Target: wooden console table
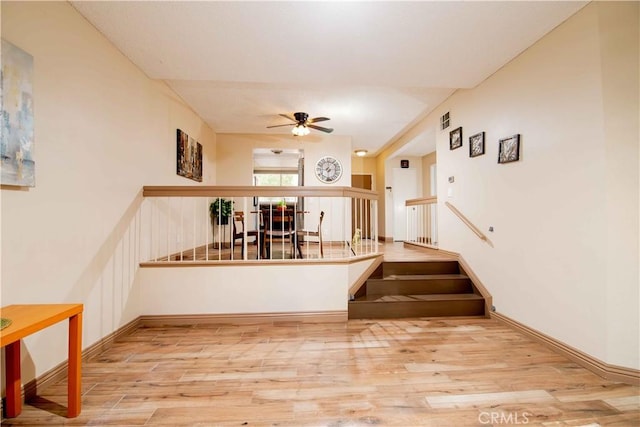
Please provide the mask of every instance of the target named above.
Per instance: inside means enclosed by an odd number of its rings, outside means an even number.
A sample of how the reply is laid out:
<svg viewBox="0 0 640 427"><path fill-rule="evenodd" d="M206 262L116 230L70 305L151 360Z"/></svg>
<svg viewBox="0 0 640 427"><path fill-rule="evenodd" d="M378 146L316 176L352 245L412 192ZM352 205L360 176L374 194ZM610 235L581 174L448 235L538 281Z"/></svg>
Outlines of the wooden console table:
<svg viewBox="0 0 640 427"><path fill-rule="evenodd" d="M77 417L81 410L81 364L82 318L83 304L29 304L27 305L12 305L0 308L0 317L11 319L12 323L0 332L0 347L6 347L5 373L6 383L6 417L11 418L18 416L22 409L21 386L21 361L20 352L22 339L45 328L69 318L68 351L68 399L67 414L69 418Z"/></svg>

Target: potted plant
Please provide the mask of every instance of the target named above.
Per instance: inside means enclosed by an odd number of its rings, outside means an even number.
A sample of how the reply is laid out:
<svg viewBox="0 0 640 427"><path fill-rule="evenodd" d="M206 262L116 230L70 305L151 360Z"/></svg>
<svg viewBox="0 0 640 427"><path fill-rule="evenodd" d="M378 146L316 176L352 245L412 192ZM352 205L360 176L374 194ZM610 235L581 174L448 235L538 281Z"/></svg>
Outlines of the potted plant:
<svg viewBox="0 0 640 427"><path fill-rule="evenodd" d="M214 224L218 224L227 225L229 220L233 213L233 201L220 198L218 198L210 204L209 208L211 217Z"/></svg>
<svg viewBox="0 0 640 427"><path fill-rule="evenodd" d="M278 203L277 208L278 210L285 211L287 209L287 205L285 200L283 199Z"/></svg>

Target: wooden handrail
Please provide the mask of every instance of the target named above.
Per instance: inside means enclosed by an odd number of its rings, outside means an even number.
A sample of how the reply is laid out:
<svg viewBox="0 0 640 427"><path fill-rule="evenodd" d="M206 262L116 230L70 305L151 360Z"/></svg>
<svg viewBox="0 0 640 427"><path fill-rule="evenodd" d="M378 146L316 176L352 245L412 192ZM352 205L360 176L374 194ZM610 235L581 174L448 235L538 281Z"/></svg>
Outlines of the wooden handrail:
<svg viewBox="0 0 640 427"><path fill-rule="evenodd" d="M477 227L463 214L454 206L450 202L445 202L445 205L451 209L455 215L459 217L465 225L466 224L482 241L488 241L487 236L482 233L478 227Z"/></svg>
<svg viewBox="0 0 640 427"><path fill-rule="evenodd" d="M426 204L433 204L437 203L437 196L432 196L432 197L409 199L405 201L405 206L410 206Z"/></svg>
<svg viewBox="0 0 640 427"><path fill-rule="evenodd" d="M260 196L267 197L277 197L281 196L292 197L348 197L374 200L378 200L378 193L374 191L350 187L314 186L143 186L143 197L256 197Z"/></svg>

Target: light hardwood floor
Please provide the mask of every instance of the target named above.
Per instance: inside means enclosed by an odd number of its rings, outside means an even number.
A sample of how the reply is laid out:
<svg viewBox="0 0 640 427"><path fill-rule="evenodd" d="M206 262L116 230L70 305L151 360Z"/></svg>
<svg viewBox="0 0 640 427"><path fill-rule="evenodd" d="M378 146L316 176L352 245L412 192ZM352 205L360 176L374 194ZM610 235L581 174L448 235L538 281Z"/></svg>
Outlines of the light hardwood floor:
<svg viewBox="0 0 640 427"><path fill-rule="evenodd" d="M119 340L106 352L83 365L83 409L79 418L68 420L63 417L66 403L66 382L61 382L40 391L37 399L26 405L20 418L2 421L2 425L108 425L125 426L148 425L183 426L456 426L509 425L548 426L640 426L640 388L603 379L492 319L396 319L376 321L354 320L343 323L302 323L298 322L142 328Z"/></svg>
<svg viewBox="0 0 640 427"><path fill-rule="evenodd" d="M386 261L406 261L445 260L457 259L450 255L441 253L437 250L405 244L401 242L390 242L384 243L378 242L378 251L384 254ZM211 261L242 260L240 242L238 240L232 255L230 248L214 248L213 244L209 244L208 248L204 246L185 250L181 253L174 253L168 259L166 255L158 257L155 261ZM350 256L350 248L343 242L324 242L324 260L329 261L336 258L346 258ZM317 242L306 242L301 245L303 259L319 259L319 248ZM290 244L275 243L273 247L273 259L291 259ZM251 262L256 260L257 247L250 242L247 246L247 257ZM373 251L373 241L365 240L362 244L363 252ZM355 253L361 253L360 249L356 246Z"/></svg>

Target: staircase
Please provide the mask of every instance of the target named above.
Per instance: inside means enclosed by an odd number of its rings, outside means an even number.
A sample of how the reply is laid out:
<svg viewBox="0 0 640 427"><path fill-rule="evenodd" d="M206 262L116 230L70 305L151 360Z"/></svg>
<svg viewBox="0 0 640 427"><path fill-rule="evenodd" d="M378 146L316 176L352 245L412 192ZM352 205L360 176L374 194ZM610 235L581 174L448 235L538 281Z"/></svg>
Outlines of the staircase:
<svg viewBox="0 0 640 427"><path fill-rule="evenodd" d="M456 260L450 261L402 262L383 262L358 291L348 305L348 319L460 316L485 317L485 301Z"/></svg>

